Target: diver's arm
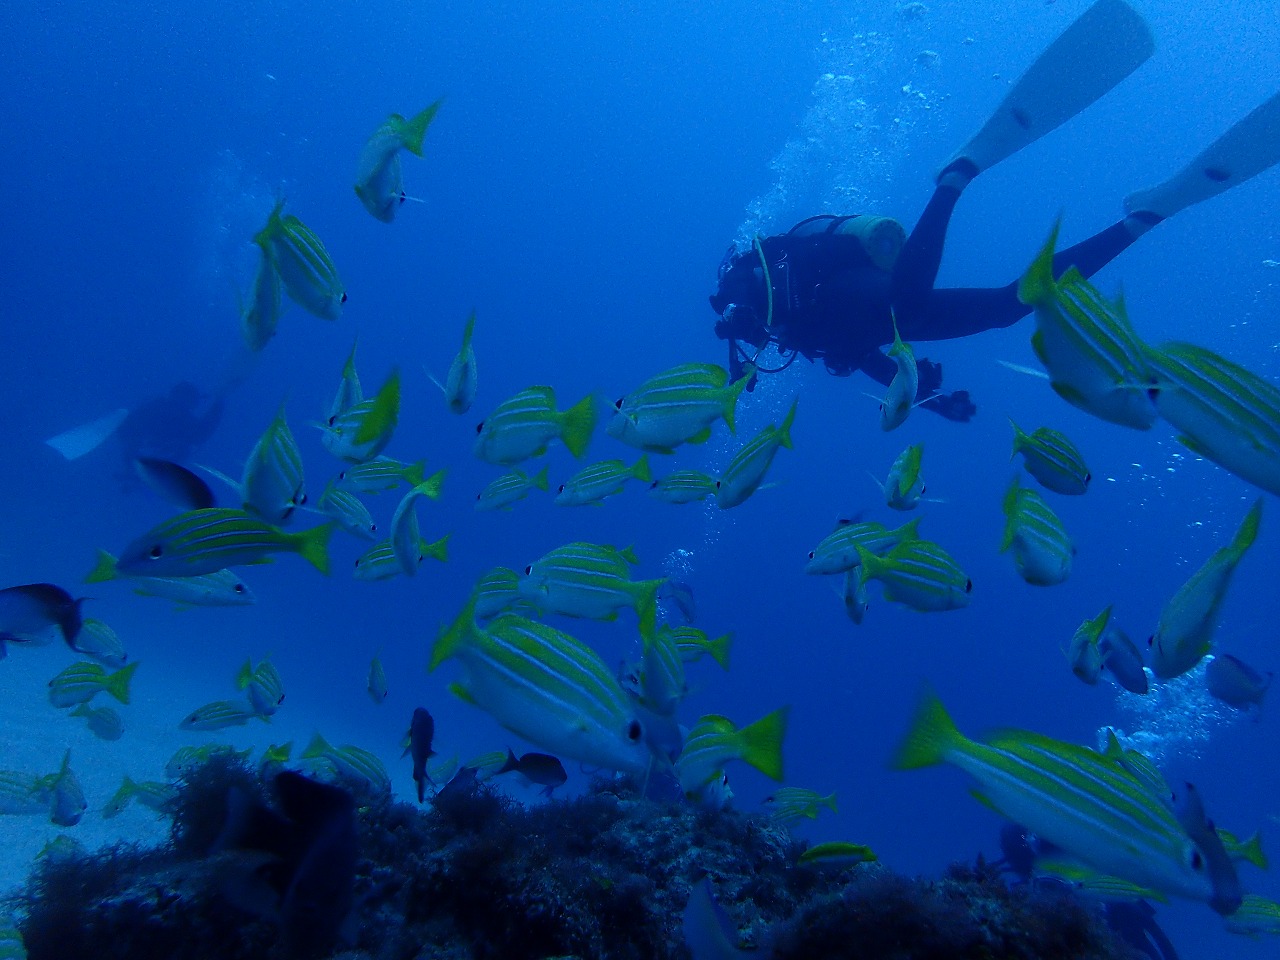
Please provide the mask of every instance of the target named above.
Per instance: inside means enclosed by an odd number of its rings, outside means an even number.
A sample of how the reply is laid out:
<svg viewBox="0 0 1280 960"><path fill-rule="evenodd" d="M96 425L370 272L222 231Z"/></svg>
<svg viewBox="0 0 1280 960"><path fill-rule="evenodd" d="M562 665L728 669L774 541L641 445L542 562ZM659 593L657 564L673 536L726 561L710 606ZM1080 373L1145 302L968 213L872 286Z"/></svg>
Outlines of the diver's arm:
<svg viewBox="0 0 1280 960"><path fill-rule="evenodd" d="M876 382L887 388L891 383L897 372L897 363L878 350L870 350L859 363L858 367Z"/></svg>

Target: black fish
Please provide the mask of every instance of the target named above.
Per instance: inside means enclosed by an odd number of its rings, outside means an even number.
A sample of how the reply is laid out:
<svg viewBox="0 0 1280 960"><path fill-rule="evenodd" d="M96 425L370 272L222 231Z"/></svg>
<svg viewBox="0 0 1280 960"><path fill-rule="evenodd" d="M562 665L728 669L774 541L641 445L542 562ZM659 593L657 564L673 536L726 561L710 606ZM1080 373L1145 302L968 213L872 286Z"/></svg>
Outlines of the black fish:
<svg viewBox="0 0 1280 960"><path fill-rule="evenodd" d="M410 751L412 758L412 775L417 787L418 803L425 802L425 784L431 781L426 766L428 759L434 755L432 744L434 733L434 720L425 708L418 707L414 710L410 730Z"/></svg>
<svg viewBox="0 0 1280 960"><path fill-rule="evenodd" d="M187 509L205 509L216 505L214 494L205 481L187 468L168 460L141 456L134 459L134 467L139 476L159 495L172 502Z"/></svg>
<svg viewBox="0 0 1280 960"><path fill-rule="evenodd" d="M553 756L541 753L529 752L517 758L512 750L508 747L508 756L504 765L497 771L497 775L513 771L533 783L544 787L543 795L550 797L553 789L567 782L567 774L560 760Z"/></svg>
<svg viewBox="0 0 1280 960"><path fill-rule="evenodd" d="M81 606L85 598L75 598L61 588L49 583L35 583L0 589L0 659L4 656L4 643L28 640L55 625L59 627L67 645L75 650L74 642L82 627Z"/></svg>
<svg viewBox="0 0 1280 960"><path fill-rule="evenodd" d="M241 907L273 918L279 923L286 957L307 960L327 954L353 914L358 845L355 803L350 793L338 787L319 782L292 771L284 771L274 778L279 811L249 801L242 792L232 790L227 822L213 852L235 851L266 856L246 859L248 869L233 878L233 888L226 891L230 899Z"/></svg>

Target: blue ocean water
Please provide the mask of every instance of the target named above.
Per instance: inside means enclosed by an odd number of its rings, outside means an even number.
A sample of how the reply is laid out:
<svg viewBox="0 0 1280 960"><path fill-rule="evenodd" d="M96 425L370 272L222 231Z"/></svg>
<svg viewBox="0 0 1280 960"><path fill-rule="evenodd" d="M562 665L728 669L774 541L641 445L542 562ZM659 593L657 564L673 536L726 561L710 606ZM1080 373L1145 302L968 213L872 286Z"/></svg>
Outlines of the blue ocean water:
<svg viewBox="0 0 1280 960"><path fill-rule="evenodd" d="M6 7L0 118L9 134L4 195L3 406L13 422L0 479L6 505L0 581L79 584L99 547L116 550L172 511L141 489L122 489L114 446L65 463L43 439L190 379L211 392L233 371L247 375L198 461L233 473L284 400L316 494L337 468L306 423L323 415L354 339L367 388L398 364L405 377L404 412L389 454L448 469L445 498L420 510L427 537L452 532L450 561L386 583L359 583L345 574L364 545L336 538L330 579L292 557L244 572L260 601L247 609L177 611L116 584L94 589L88 612L112 623L140 663L124 741L102 745L48 706L38 684L72 659L64 648L16 649L0 669L14 751L46 767L73 742L95 819L122 771L149 780L176 746L213 739L176 730L186 711L228 694L238 664L271 654L289 695L273 726L227 732L229 743L304 741L313 730L378 752L405 793L413 786L398 747L414 705L433 710L439 750L466 757L511 741L490 719L445 692L456 670L424 671L428 645L483 571L498 563L518 568L570 539L633 544L646 577L677 572L694 587L702 629L735 632L731 672L698 664L682 720L715 711L742 723L789 703L786 782L840 794L840 813L803 828L807 837L867 842L895 869L923 873L995 848L1000 819L970 798L956 771L891 772L886 765L925 683L934 686L966 733L1009 724L1092 745L1103 724L1147 734L1171 781L1196 781L1219 824L1275 845L1278 783L1275 711L1240 717L1181 683L1144 702L1075 680L1060 652L1078 623L1109 603L1132 636L1146 637L1170 594L1231 534L1260 491L1181 448L1165 424L1143 434L1094 421L996 360L1032 364L1029 322L962 341L918 345L916 353L944 363L947 389L969 388L980 411L966 426L918 412L895 434L880 433L869 379L835 379L802 360L743 400L737 431L669 459L684 468L721 469L737 444L799 399L793 450L778 455L767 488L734 511L662 505L634 489L598 508L562 509L536 494L511 513L475 514L473 497L497 472L470 455L476 421L529 383L552 384L565 405L591 393L610 403L648 376L681 361L724 361L706 300L726 244L822 212L877 212L914 223L940 163L979 125L1023 67L1088 4L931 3L921 17L903 17L897 4L796 3L780 9L730 0L675 9L664 3L462 4L90 4ZM1136 2L1157 35L1157 56L1086 114L976 180L953 219L939 285L1001 285L1021 273L1059 213L1070 243L1116 220L1124 194L1162 179L1274 90L1280 26L1263 6L1204 0L1176 7ZM1134 324L1148 340L1191 339L1277 380L1280 176L1274 171L1161 225L1097 276L1104 292L1123 288ZM828 579L804 576L803 559L837 519L860 511L889 522L872 482L909 441L926 444L924 532L956 554L975 583L968 610L923 616L874 598L864 625L849 624ZM1072 578L1056 588L1028 587L998 551L1012 414L1025 427L1052 425L1077 440L1095 474L1087 497L1052 500L1079 549ZM325 240L351 296L340 322L328 324L292 307L252 368L242 365L236 303L253 276L254 234L279 196ZM405 158L407 203L391 226L370 219L350 193L356 155L389 111L413 112L443 96L423 159ZM1239 568L1223 615L1219 645L1264 670L1275 665L1277 523L1267 502L1260 538ZM1273 946L1229 936L1206 906L1174 902L1158 914L1186 957L1270 957ZM445 371L473 308L481 392L467 417L452 416L422 370ZM563 623L613 662L637 653L627 616L616 624ZM736 804L753 810L773 784L746 767L729 771ZM369 659L380 651L392 695L376 707L363 691ZM1253 870L1243 876L1247 890L1280 897L1275 879ZM589 457L632 456L598 429ZM547 457L557 483L577 467L562 447ZM380 526L396 505L390 493L374 501Z"/></svg>

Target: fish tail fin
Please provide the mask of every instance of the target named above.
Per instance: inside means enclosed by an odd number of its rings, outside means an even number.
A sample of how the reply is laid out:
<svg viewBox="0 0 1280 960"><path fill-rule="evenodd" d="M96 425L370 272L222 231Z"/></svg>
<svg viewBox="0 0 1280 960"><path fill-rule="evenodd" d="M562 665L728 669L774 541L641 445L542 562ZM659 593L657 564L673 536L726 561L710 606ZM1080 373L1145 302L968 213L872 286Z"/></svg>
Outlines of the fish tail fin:
<svg viewBox="0 0 1280 960"><path fill-rule="evenodd" d="M397 424L400 405L400 376L399 369L395 368L374 399L372 407L361 423L355 438L355 444L367 444L392 431Z"/></svg>
<svg viewBox="0 0 1280 960"><path fill-rule="evenodd" d="M1016 509L1020 487L1016 474L1003 498L1002 509L1007 519L999 549L1001 553L1008 550L1014 541L1016 528L1012 518Z"/></svg>
<svg viewBox="0 0 1280 960"><path fill-rule="evenodd" d="M794 421L798 403L798 396L793 401L793 402L786 416L777 429L779 442L784 447L788 449L793 449L790 431Z"/></svg>
<svg viewBox="0 0 1280 960"><path fill-rule="evenodd" d="M630 471L632 477L643 482L650 482L652 478L647 454L642 454L633 466Z"/></svg>
<svg viewBox="0 0 1280 960"><path fill-rule="evenodd" d="M443 100L436 100L422 111L411 118L401 118L397 126L397 133L405 149L417 156L422 156L423 142L427 130L434 118Z"/></svg>
<svg viewBox="0 0 1280 960"><path fill-rule="evenodd" d="M124 667L104 679L104 689L119 702L126 705L130 704L130 681L138 666L138 661Z"/></svg>
<svg viewBox="0 0 1280 960"><path fill-rule="evenodd" d="M859 545L855 546L859 560L859 565L863 572L863 581L874 579L889 569L888 562Z"/></svg>
<svg viewBox="0 0 1280 960"><path fill-rule="evenodd" d="M1009 417L1009 422L1014 432L1014 437L1010 457L1012 461L1020 451L1024 449L1028 435Z"/></svg>
<svg viewBox="0 0 1280 960"><path fill-rule="evenodd" d="M918 532L918 527L921 521L922 517L915 517L898 528L894 532L897 536L899 543L914 541L920 539Z"/></svg>
<svg viewBox="0 0 1280 960"><path fill-rule="evenodd" d="M473 308L465 324L462 342L461 349L464 352L470 348L476 319L476 313Z"/></svg>
<svg viewBox="0 0 1280 960"><path fill-rule="evenodd" d="M1017 293L1020 301L1030 307L1050 301L1057 295L1053 273L1053 258L1061 223L1060 218L1054 225L1047 241L1032 263L1019 281Z"/></svg>
<svg viewBox="0 0 1280 960"><path fill-rule="evenodd" d="M730 646L734 635L730 632L710 641L707 646L709 655L725 670L729 670Z"/></svg>
<svg viewBox="0 0 1280 960"><path fill-rule="evenodd" d="M465 643L470 630L474 628L474 618L477 599L474 593L453 622L442 628L433 646L427 670L432 671L442 662L457 653Z"/></svg>
<svg viewBox="0 0 1280 960"><path fill-rule="evenodd" d="M781 781L783 776L782 742L786 729L789 707L782 707L738 731L744 747L743 760L774 780Z"/></svg>
<svg viewBox="0 0 1280 960"><path fill-rule="evenodd" d="M297 552L323 574L328 575L330 571L330 563L327 549L329 540L334 528L334 523L328 523L297 533Z"/></svg>
<svg viewBox="0 0 1280 960"><path fill-rule="evenodd" d="M929 692L919 707L911 729L894 759L892 766L896 769L905 770L922 768L943 762L947 750L962 737L941 701L933 694Z"/></svg>
<svg viewBox="0 0 1280 960"><path fill-rule="evenodd" d="M253 236L252 241L270 256L270 243L275 234L281 219L281 214L287 200L282 197L276 201L264 227Z"/></svg>
<svg viewBox="0 0 1280 960"><path fill-rule="evenodd" d="M518 769L518 758L516 757L512 748L508 747L506 762L496 771L495 775L500 775Z"/></svg>
<svg viewBox="0 0 1280 960"><path fill-rule="evenodd" d="M822 803L828 807L834 813L838 813L836 801L836 793L833 792L822 799Z"/></svg>
<svg viewBox="0 0 1280 960"><path fill-rule="evenodd" d="M403 479L412 486L416 487L424 482L426 463L424 459L415 463L407 465L402 475Z"/></svg>
<svg viewBox="0 0 1280 960"><path fill-rule="evenodd" d="M549 490L549 466L544 465L531 479L531 486L544 491Z"/></svg>
<svg viewBox="0 0 1280 960"><path fill-rule="evenodd" d="M755 374L755 367L749 367L740 378L732 383L727 390L722 410L722 415L732 434L736 432L735 418L736 414L736 405L741 395Z"/></svg>
<svg viewBox="0 0 1280 960"><path fill-rule="evenodd" d="M596 417L595 400L593 395L589 395L562 414L560 437L573 456L580 459L585 453L595 425Z"/></svg>
<svg viewBox="0 0 1280 960"><path fill-rule="evenodd" d="M1263 502L1260 497L1252 507L1235 535L1231 544L1231 550L1238 557L1242 556L1254 542L1259 528Z"/></svg>
<svg viewBox="0 0 1280 960"><path fill-rule="evenodd" d="M666 580L660 577L659 579L639 581L635 584L635 608L639 618L639 631L642 639L647 645L653 637L656 629L657 605L657 593Z"/></svg>
<svg viewBox="0 0 1280 960"><path fill-rule="evenodd" d="M316 731L308 745L300 755L300 759L306 760L323 758L333 749L318 731Z"/></svg>
<svg viewBox="0 0 1280 960"><path fill-rule="evenodd" d="M244 690L253 679L253 671L251 658L247 658L244 664L238 671L235 678L236 690Z"/></svg>
<svg viewBox="0 0 1280 960"><path fill-rule="evenodd" d="M447 470L443 468L424 480L415 485L414 489L432 500L438 500L441 496L443 481L446 474Z"/></svg>
<svg viewBox="0 0 1280 960"><path fill-rule="evenodd" d="M116 558L107 551L98 549L96 564L85 578L84 583L97 583L116 579L118 575Z"/></svg>
<svg viewBox="0 0 1280 960"><path fill-rule="evenodd" d="M1241 842L1238 849L1238 856L1260 869L1268 870L1269 862L1261 847L1261 838L1259 833L1255 831L1253 835L1246 840Z"/></svg>
<svg viewBox="0 0 1280 960"><path fill-rule="evenodd" d="M452 535L450 532L433 542L428 542L424 539L420 542L419 551L424 558L428 557L443 562L448 562L448 542Z"/></svg>

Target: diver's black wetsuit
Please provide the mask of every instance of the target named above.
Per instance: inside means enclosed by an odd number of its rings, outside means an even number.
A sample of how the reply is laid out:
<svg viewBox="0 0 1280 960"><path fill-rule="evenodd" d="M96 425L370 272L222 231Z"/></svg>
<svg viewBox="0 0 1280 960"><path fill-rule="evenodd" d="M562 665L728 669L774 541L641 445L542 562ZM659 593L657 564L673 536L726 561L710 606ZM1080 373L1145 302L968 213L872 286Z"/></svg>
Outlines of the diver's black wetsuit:
<svg viewBox="0 0 1280 960"><path fill-rule="evenodd" d="M730 341L730 364L736 375L744 358L739 342L762 348L772 341L783 351L823 360L830 373L846 376L859 369L886 386L896 373L896 364L877 348L893 343L893 318L904 342L954 339L1010 325L1031 312L1017 297L1017 280L1000 288L934 289L947 227L962 190L949 185L939 185L889 271L876 266L860 238L834 231L847 218L821 217L808 219L786 234L763 238L760 242L772 289L772 323L765 324L771 309L759 252L754 249L733 255L722 265L719 286L709 302L722 318L716 325L717 336ZM1120 221L1098 234L1055 255L1055 277L1073 264L1087 278L1128 247L1139 234ZM969 420L975 409L965 391L939 395L941 367L923 360L919 366L922 405L954 420Z"/></svg>

